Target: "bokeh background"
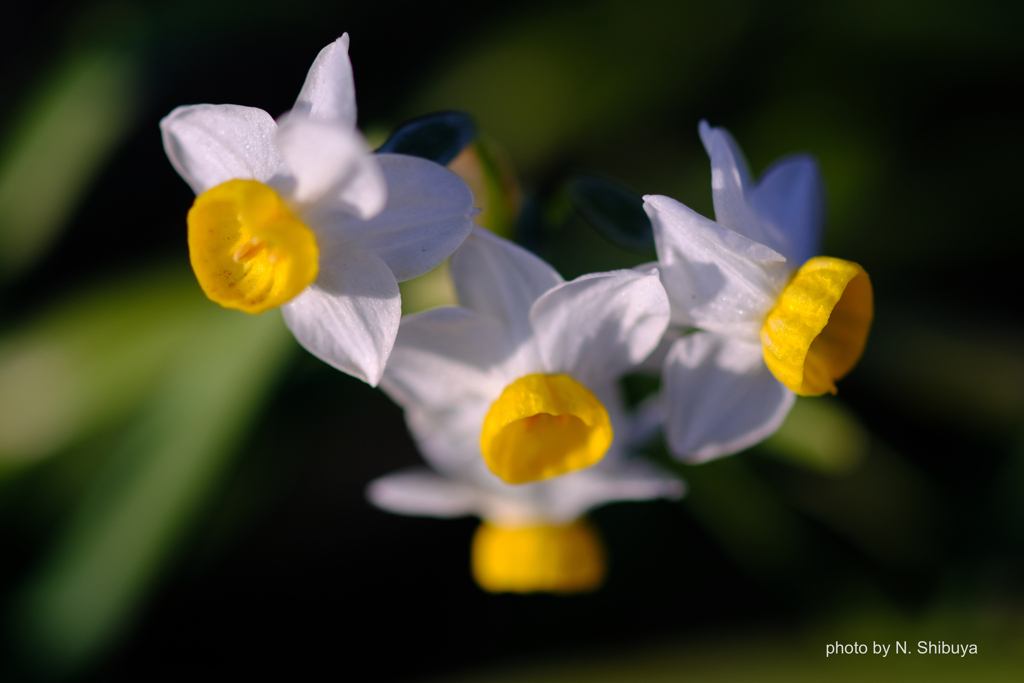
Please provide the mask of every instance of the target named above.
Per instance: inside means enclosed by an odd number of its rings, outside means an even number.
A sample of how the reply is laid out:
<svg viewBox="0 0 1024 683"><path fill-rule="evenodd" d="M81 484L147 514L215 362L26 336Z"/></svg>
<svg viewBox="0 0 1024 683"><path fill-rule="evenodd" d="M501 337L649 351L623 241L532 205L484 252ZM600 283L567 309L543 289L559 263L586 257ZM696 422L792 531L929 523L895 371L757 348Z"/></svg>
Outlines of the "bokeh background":
<svg viewBox="0 0 1024 683"><path fill-rule="evenodd" d="M1013 2L673 2L662 0L450 3L184 0L173 2L46 2L20 5L0 23L0 601L3 627L0 677L12 680L158 681L333 677L365 681L676 680L1016 680L1024 662L1024 336L1020 210L1024 4ZM276 312L254 317L220 309L204 299L188 268L184 218L193 196L163 156L157 122L176 105L203 102L249 104L278 115L289 109L318 50L349 31L362 130L378 144L402 121L435 110L460 109L474 116L496 181L489 184L494 228L529 244L568 277L651 259L606 242L557 197L564 179L581 170L614 179L638 193L668 194L712 216L709 164L696 133L701 117L732 130L757 173L788 152L810 152L819 158L828 188L826 253L862 263L876 285L877 317L865 357L834 397L800 400L778 435L746 453L697 467L673 466L656 442L646 454L688 480L691 494L680 502L615 504L593 513L612 560L604 589L578 597L488 595L475 588L467 566L474 520L443 521L387 515L366 503L362 490L370 479L420 461L398 410L383 394L318 362L293 343ZM830 657L824 645L835 642L976 643L976 656ZM444 269L403 287L408 310L444 302ZM543 229L515 217L519 206L546 218ZM625 384L635 398L652 387L638 376Z"/></svg>

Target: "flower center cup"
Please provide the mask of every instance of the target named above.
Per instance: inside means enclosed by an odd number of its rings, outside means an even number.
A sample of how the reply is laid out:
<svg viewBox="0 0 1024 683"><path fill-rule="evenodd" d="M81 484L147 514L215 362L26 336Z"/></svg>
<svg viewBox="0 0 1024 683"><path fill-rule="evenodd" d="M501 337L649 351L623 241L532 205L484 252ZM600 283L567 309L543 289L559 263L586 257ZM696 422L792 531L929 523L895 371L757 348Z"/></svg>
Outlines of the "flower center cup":
<svg viewBox="0 0 1024 683"><path fill-rule="evenodd" d="M492 405L482 425L480 445L483 458L492 471L507 483L514 484L537 481L593 465L602 459L612 442L613 432L607 410L590 391L567 375L532 374L518 379L508 386Z"/></svg>
<svg viewBox="0 0 1024 683"><path fill-rule="evenodd" d="M873 291L868 275L859 264L830 257L814 257L803 265L793 277L766 318L761 334L765 362L775 377L797 395L812 396L836 392L835 381L846 375L856 364L863 352L873 317Z"/></svg>
<svg viewBox="0 0 1024 683"><path fill-rule="evenodd" d="M225 307L255 314L280 306L296 296L315 280L318 272L319 249L312 231L292 215L273 189L257 181L235 179L214 187L198 196L188 214L188 240L191 264L202 289L209 299Z"/></svg>
<svg viewBox="0 0 1024 683"><path fill-rule="evenodd" d="M472 569L474 577L480 587L492 593L504 592L525 593L537 592L572 593L591 591L599 587L605 577L605 555L601 542L592 526L582 519L565 526L539 526L524 528L504 528L485 522L478 527L473 539L472 552Z"/></svg>

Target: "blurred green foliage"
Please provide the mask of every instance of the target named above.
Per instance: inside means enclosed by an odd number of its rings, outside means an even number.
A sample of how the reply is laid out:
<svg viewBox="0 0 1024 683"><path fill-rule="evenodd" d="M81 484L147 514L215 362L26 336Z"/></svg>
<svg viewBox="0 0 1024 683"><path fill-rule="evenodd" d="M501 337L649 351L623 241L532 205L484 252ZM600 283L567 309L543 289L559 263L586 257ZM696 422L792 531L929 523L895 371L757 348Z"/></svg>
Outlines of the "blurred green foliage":
<svg viewBox="0 0 1024 683"><path fill-rule="evenodd" d="M183 532L194 522L224 471L227 457L234 455L266 393L277 378L281 361L294 345L279 315L251 317L206 305L187 336L176 344L160 379L117 440L107 463L73 512L68 525L29 587L21 608L19 633L41 667L62 673L75 670L96 656L121 629L174 551Z"/></svg>
<svg viewBox="0 0 1024 683"><path fill-rule="evenodd" d="M123 276L87 292L76 294L56 307L21 325L0 340L0 459L8 467L52 455L124 417L153 389L182 342L188 338L209 310L187 270L163 268L154 273L137 276Z"/></svg>
<svg viewBox="0 0 1024 683"><path fill-rule="evenodd" d="M8 280L30 267L45 251L71 217L77 203L95 180L96 176L115 149L131 131L139 109L139 71L138 56L122 48L100 45L76 48L63 57L41 81L22 106L10 130L0 137L0 277Z"/></svg>

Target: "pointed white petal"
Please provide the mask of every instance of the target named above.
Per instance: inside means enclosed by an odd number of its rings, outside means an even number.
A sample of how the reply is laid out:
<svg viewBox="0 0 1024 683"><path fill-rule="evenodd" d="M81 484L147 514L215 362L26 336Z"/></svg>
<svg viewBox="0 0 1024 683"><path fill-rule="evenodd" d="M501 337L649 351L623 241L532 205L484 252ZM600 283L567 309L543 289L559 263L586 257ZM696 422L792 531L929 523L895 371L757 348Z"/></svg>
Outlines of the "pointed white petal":
<svg viewBox="0 0 1024 683"><path fill-rule="evenodd" d="M722 225L754 241L766 243L756 215L748 204L746 194L754 187L748 165L742 152L730 134L723 128L712 127L703 119L699 124L699 133L703 144L710 158L712 169L712 190L716 221Z"/></svg>
<svg viewBox="0 0 1024 683"><path fill-rule="evenodd" d="M666 360L663 375L663 389L666 406L666 437L671 451L685 462L698 463L740 451L768 437L779 428L793 404L796 396L774 378L763 361L761 346L705 332L696 332L677 341Z"/></svg>
<svg viewBox="0 0 1024 683"><path fill-rule="evenodd" d="M441 165L416 157L393 154L372 155L379 163L387 189L387 202L382 211L368 220L347 219L337 227L346 240L375 253L390 267L400 282L419 276L435 267L455 251L470 232L475 214L473 194L461 178Z"/></svg>
<svg viewBox="0 0 1024 683"><path fill-rule="evenodd" d="M788 278L789 270L783 256L769 248L703 217L677 201L663 196L647 195L644 206L652 221L662 280L672 305L672 318L675 325L699 327L729 335L758 340L763 320L774 304Z"/></svg>
<svg viewBox="0 0 1024 683"><path fill-rule="evenodd" d="M269 114L259 109L234 105L218 105L202 104L178 107L160 122L164 147L173 166L198 195L213 187L232 179L252 179L265 183L278 171L282 163L274 143L277 125Z"/></svg>
<svg viewBox="0 0 1024 683"><path fill-rule="evenodd" d="M357 117L354 83L351 64L348 53L349 37L347 33L321 50L311 67L292 111L297 114L316 120L336 122L350 129L355 129Z"/></svg>
<svg viewBox="0 0 1024 683"><path fill-rule="evenodd" d="M398 286L389 268L374 254L352 248L332 253L321 251L319 276L316 281L301 294L282 308L285 321L299 342L311 353L329 364L374 386L379 382L396 336L401 315L401 305Z"/></svg>
<svg viewBox="0 0 1024 683"><path fill-rule="evenodd" d="M481 491L469 483L444 477L424 468L411 468L373 480L367 487L367 497L376 507L398 514L450 518L480 513L481 506Z"/></svg>
<svg viewBox="0 0 1024 683"><path fill-rule="evenodd" d="M460 305L497 319L507 332L511 343L516 345L533 336L528 314L532 305L547 290L563 282L562 278L552 267L530 252L481 228L475 228L451 258L451 270Z"/></svg>
<svg viewBox="0 0 1024 683"><path fill-rule="evenodd" d="M755 185L745 158L734 138L723 128L712 127L702 120L699 126L700 137L711 160L712 170L712 187L716 221L722 225L756 242L766 245L788 257L788 239L779 226L760 215L752 201Z"/></svg>
<svg viewBox="0 0 1024 683"><path fill-rule="evenodd" d="M825 191L824 184L817 162L806 154L779 160L767 171L749 197L752 206L763 220L775 226L786 239L784 254L793 266L797 267L819 253L819 242L824 220L825 202Z"/></svg>
<svg viewBox="0 0 1024 683"><path fill-rule="evenodd" d="M487 407L499 396L506 383L505 378L495 373L509 348L502 329L493 319L464 308L446 307L426 311L406 317L402 320L381 386L398 404L407 409L443 413L461 410L470 403L485 403Z"/></svg>
<svg viewBox="0 0 1024 683"><path fill-rule="evenodd" d="M585 275L549 290L534 303L530 313L530 318L547 371L552 373L565 372L586 386L594 386L618 377L646 358L657 345L669 322L669 302L655 268L646 273L624 270Z"/></svg>
<svg viewBox="0 0 1024 683"><path fill-rule="evenodd" d="M301 117L289 116L281 123L276 142L290 172L290 194L293 202L306 206L312 216L321 216L337 211L368 219L379 214L385 205L387 192L384 176L375 156L371 154L365 141L357 131L335 123L309 120ZM318 218L310 218L313 223Z"/></svg>

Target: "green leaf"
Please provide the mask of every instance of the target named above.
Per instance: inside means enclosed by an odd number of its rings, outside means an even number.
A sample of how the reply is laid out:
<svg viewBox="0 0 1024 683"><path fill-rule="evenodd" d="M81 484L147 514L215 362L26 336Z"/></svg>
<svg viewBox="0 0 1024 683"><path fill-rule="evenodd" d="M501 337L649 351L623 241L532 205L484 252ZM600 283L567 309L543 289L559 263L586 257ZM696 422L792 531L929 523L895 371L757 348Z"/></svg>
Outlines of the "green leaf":
<svg viewBox="0 0 1024 683"><path fill-rule="evenodd" d="M864 459L870 445L870 438L867 431L855 414L840 401L830 397L798 397L794 406L784 423L776 433L761 444L760 448L766 453L796 466L823 474L842 475L855 470Z"/></svg>
<svg viewBox="0 0 1024 683"><path fill-rule="evenodd" d="M157 390L142 406L137 417L125 431L114 454L42 566L32 578L15 615L16 631L23 641L20 649L38 669L49 675L64 675L85 667L111 645L128 624L216 486L278 374L283 359L294 346L278 312L252 316L210 307L205 321L181 343Z"/></svg>
<svg viewBox="0 0 1024 683"><path fill-rule="evenodd" d="M752 574L793 579L797 577L808 539L805 527L792 510L781 501L774 489L739 457L729 457L696 466L673 465L673 470L687 480L689 493L683 502L735 560Z"/></svg>
<svg viewBox="0 0 1024 683"><path fill-rule="evenodd" d="M469 115L459 111L445 111L430 114L413 119L401 125L376 152L381 153L395 153L421 157L443 165L449 164L465 148L477 138L476 126Z"/></svg>
<svg viewBox="0 0 1024 683"><path fill-rule="evenodd" d="M0 156L0 278L15 276L33 264L48 248L67 221L107 158L133 128L139 102L137 69L131 52L105 48L75 50L66 56L28 99L11 131L6 135Z"/></svg>
<svg viewBox="0 0 1024 683"><path fill-rule="evenodd" d="M572 205L590 226L611 243L626 250L638 252L651 251L654 247L653 225L643 208L643 199L639 195L611 180L591 175L579 175L569 181L566 187L566 193Z"/></svg>
<svg viewBox="0 0 1024 683"><path fill-rule="evenodd" d="M122 276L67 299L0 338L0 465L24 464L50 456L129 414L153 388L180 346L216 307L204 298L191 273L183 268L151 267L145 275Z"/></svg>

